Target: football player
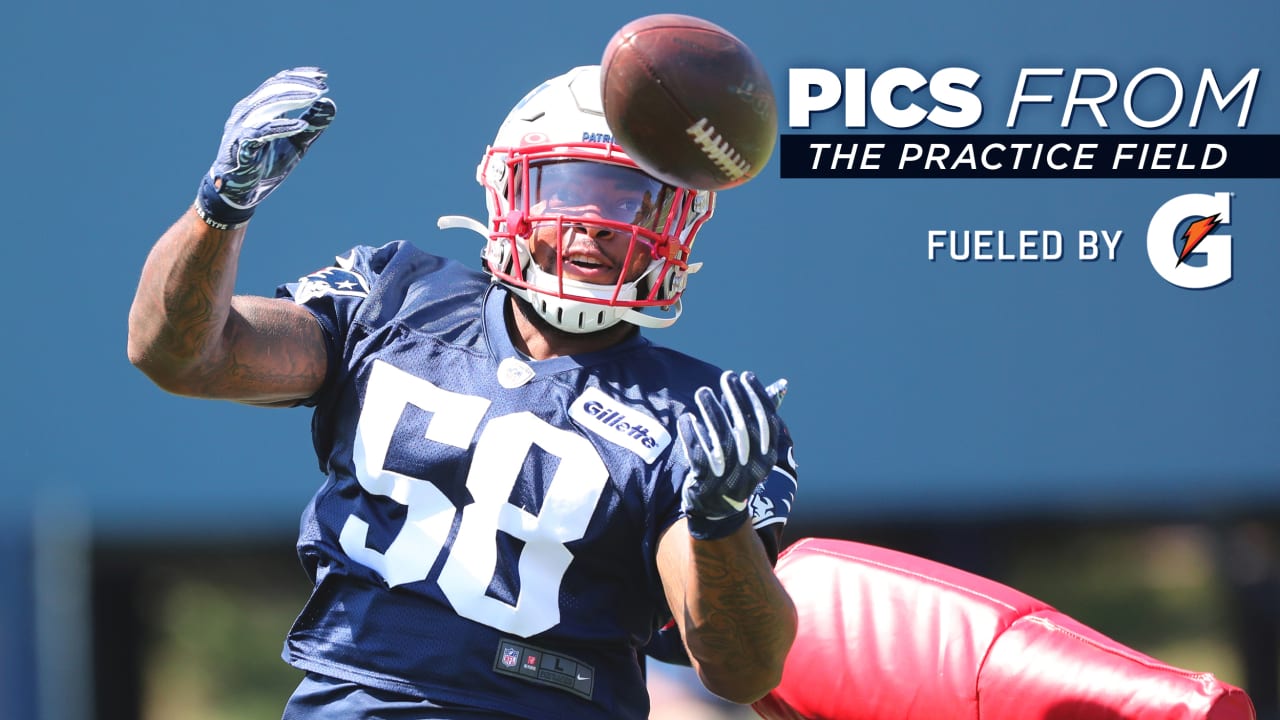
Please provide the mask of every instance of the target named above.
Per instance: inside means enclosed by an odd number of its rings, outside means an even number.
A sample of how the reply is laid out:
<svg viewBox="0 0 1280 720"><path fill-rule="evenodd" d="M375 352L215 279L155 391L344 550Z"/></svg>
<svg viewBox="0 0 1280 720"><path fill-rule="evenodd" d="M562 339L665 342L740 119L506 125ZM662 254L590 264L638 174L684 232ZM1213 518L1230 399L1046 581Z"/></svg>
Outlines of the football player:
<svg viewBox="0 0 1280 720"><path fill-rule="evenodd" d="M313 444L325 478L303 514L297 550L315 589L285 640L283 657L307 673L283 711L287 720L375 718L646 718L649 708L641 658L656 622L671 618L680 643L658 654L689 661L709 690L736 703L751 703L777 685L796 627L794 606L772 571L768 539L781 526L795 491L790 439L776 409L777 397L750 372L732 373L650 342L638 329L668 326L678 318L695 236L714 211L714 194L665 184L643 173L615 143L601 112L599 67L575 68L540 85L513 108L477 167L489 222L442 217L441 226L472 228L484 236L483 274L401 242L354 248L323 268L279 287L275 297L232 296L237 262L250 217L336 116L322 69L298 67L275 75L235 106L193 207L160 237L146 260L129 318L129 359L167 392L260 405L313 407Z"/></svg>

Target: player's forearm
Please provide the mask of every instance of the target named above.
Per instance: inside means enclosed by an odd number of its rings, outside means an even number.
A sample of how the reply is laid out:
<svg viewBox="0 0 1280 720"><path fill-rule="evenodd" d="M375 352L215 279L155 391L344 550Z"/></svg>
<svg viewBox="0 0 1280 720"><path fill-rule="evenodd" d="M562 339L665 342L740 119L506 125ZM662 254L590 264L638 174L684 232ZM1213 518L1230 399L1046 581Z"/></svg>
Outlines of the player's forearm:
<svg viewBox="0 0 1280 720"><path fill-rule="evenodd" d="M686 560L689 564L684 591L682 628L693 664L704 684L711 691L733 702L748 703L760 698L780 682L782 669L796 632L796 615L792 601L777 579L756 533L746 524L738 532L720 540L696 540L687 535L679 539L687 544Z"/></svg>
<svg viewBox="0 0 1280 720"><path fill-rule="evenodd" d="M129 315L128 355L132 363L163 387L174 392L186 392L185 379L217 360L228 320L236 276L236 267L245 229L217 230L202 221L193 209L189 209L158 241L147 258Z"/></svg>

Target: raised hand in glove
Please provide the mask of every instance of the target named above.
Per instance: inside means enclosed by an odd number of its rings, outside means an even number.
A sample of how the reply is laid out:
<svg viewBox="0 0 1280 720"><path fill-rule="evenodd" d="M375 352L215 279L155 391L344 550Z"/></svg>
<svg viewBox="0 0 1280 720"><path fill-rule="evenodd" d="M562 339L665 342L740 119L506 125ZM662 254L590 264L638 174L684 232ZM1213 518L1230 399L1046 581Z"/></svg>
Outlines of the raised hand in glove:
<svg viewBox="0 0 1280 720"><path fill-rule="evenodd" d="M678 419L677 429L680 440L689 461L690 469L682 487L682 506L692 537L701 540L723 538L735 532L750 516L749 501L757 485L769 474L777 459L777 443L781 433L781 422L776 411L776 398L765 389L753 373L744 371L739 376L727 371L721 375L719 397L710 387L699 388L694 397L699 411L686 413Z"/></svg>
<svg viewBox="0 0 1280 720"><path fill-rule="evenodd" d="M216 229L229 229L240 226L250 218L256 206L280 184L332 120L337 110L332 100L324 96L328 90L325 71L314 67L300 67L277 73L235 105L226 124L216 159L201 184L195 205L200 218ZM298 117L290 117L288 113L305 109Z"/></svg>

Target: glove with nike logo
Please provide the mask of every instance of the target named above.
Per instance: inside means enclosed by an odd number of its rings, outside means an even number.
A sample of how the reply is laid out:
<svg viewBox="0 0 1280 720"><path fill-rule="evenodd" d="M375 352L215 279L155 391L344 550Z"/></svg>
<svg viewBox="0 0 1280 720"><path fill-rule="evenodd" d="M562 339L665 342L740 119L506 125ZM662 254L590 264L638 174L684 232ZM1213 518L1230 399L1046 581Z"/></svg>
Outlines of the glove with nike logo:
<svg viewBox="0 0 1280 720"><path fill-rule="evenodd" d="M777 460L777 442L782 432L774 398L750 371L737 375L726 370L721 377L719 398L710 387L699 388L694 395L699 411L686 413L678 419L677 431L690 467L682 487L682 509L692 536L699 541L722 538L734 533L750 516L749 501L758 484L769 474Z"/></svg>
<svg viewBox="0 0 1280 720"><path fill-rule="evenodd" d="M328 90L325 71L315 67L300 67L279 72L235 105L227 122L215 161L202 181L195 204L197 212L206 223L217 229L232 229L243 225L252 215L256 206L281 183L332 120L337 110L332 100L324 96ZM289 113L302 110L299 117L290 117Z"/></svg>

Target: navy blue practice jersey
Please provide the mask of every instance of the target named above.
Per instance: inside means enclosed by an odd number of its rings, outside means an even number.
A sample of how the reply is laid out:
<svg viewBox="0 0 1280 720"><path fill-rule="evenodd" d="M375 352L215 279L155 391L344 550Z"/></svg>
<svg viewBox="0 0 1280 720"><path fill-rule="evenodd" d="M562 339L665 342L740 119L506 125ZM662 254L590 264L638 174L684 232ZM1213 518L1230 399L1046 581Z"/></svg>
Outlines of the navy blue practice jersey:
<svg viewBox="0 0 1280 720"><path fill-rule="evenodd" d="M537 361L526 359L512 345L505 319L509 294L484 275L402 243L356 248L335 264L278 289L317 316L328 343L330 373L314 398L313 440L325 479L302 518L298 551L316 587L285 642L284 658L299 668L373 687L424 697L438 704L483 708L531 718L645 718L649 704L637 655L658 618L667 612L654 558L658 538L680 515L679 487L688 463L675 435L676 420L702 385L718 386L719 368L653 344L638 333L608 351ZM795 489L793 477L772 478L752 506L773 511L756 523L784 522Z"/></svg>

